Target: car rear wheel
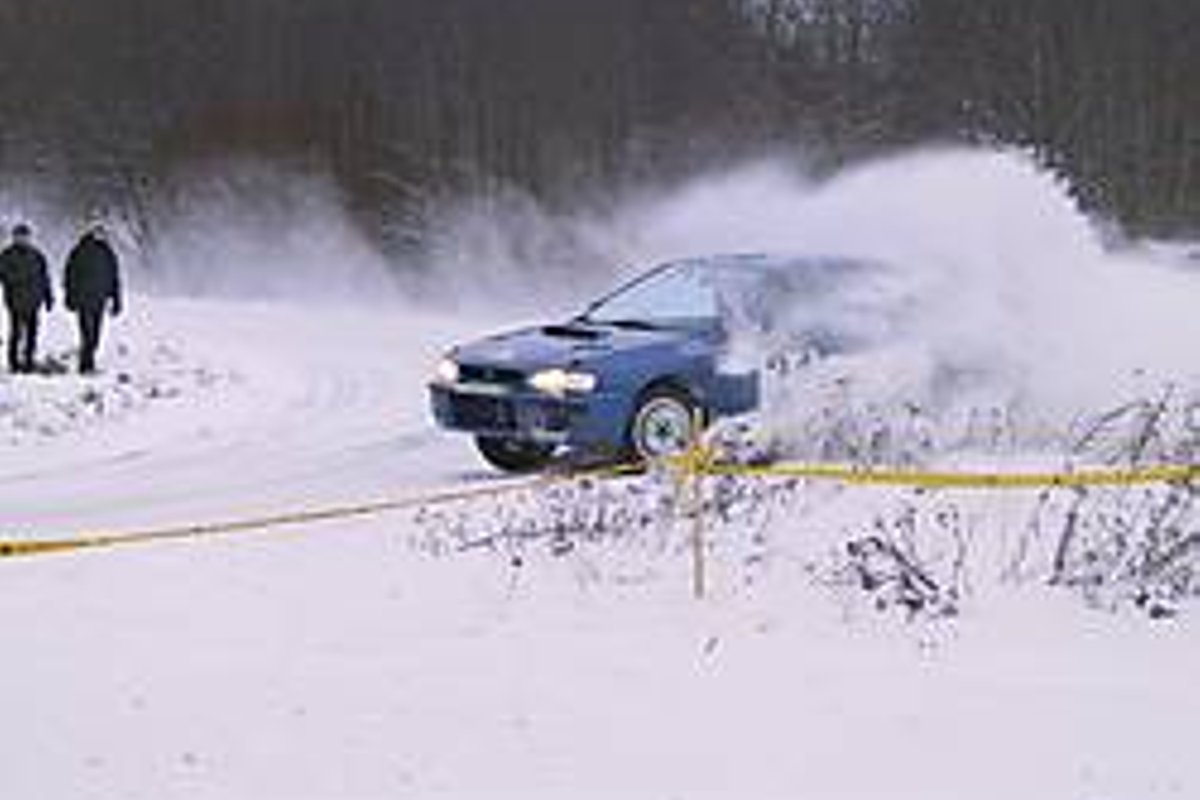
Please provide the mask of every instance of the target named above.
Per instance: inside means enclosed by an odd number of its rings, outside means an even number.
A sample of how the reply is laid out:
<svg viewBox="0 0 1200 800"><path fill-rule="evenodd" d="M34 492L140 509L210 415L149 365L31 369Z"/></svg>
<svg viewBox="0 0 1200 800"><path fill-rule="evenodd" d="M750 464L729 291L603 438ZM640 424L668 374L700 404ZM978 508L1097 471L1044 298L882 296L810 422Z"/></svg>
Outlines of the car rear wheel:
<svg viewBox="0 0 1200 800"><path fill-rule="evenodd" d="M639 399L629 424L627 439L628 456L640 461L649 461L683 454L697 442L703 427L703 409L687 392L672 386L664 385L650 388Z"/></svg>
<svg viewBox="0 0 1200 800"><path fill-rule="evenodd" d="M527 440L500 437L478 436L475 440L477 448L485 460L494 467L506 472L521 473L536 471L548 465L552 459L555 449L553 445Z"/></svg>

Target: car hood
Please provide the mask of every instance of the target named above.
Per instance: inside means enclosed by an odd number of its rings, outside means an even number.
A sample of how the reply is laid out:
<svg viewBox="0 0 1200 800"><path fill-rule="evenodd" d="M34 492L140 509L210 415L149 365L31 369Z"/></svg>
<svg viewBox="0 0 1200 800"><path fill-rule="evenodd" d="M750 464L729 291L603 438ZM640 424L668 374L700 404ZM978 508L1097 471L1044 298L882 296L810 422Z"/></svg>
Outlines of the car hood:
<svg viewBox="0 0 1200 800"><path fill-rule="evenodd" d="M655 329L651 330L629 329L575 322L520 329L481 339L455 348L451 356L461 364L500 366L526 371L547 367L577 367L603 360L611 354L683 341L698 336L696 331L681 329Z"/></svg>

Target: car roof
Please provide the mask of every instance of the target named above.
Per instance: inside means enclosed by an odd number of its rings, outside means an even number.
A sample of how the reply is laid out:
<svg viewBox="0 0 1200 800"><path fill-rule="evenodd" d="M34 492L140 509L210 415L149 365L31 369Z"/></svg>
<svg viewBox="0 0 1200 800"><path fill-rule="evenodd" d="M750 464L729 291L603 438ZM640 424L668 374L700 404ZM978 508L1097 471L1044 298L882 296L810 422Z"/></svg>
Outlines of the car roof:
<svg viewBox="0 0 1200 800"><path fill-rule="evenodd" d="M682 266L690 266L711 272L723 284L736 286L765 281L781 288L819 292L835 290L849 280L854 280L881 273L886 268L882 262L864 257L836 254L812 253L764 253L738 253L693 257L663 265L666 269Z"/></svg>
<svg viewBox="0 0 1200 800"><path fill-rule="evenodd" d="M861 269L867 267L882 267L879 262L862 257L838 254L820 253L793 253L756 252L752 253L734 253L689 257L671 264L691 264L702 268L722 270L731 269L745 269L774 272L779 271L818 269Z"/></svg>

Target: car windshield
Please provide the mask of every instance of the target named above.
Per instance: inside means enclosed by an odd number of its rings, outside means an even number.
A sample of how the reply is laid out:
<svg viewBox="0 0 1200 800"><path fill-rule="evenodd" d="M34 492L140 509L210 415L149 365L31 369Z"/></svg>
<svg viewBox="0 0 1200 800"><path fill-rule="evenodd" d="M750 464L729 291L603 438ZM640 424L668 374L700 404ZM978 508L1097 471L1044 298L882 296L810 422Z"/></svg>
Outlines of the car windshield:
<svg viewBox="0 0 1200 800"><path fill-rule="evenodd" d="M773 335L781 332L821 340L851 340L868 334L889 321L886 297L875 297L868 276L881 274L882 267L866 261L838 257L802 256L735 255L671 262L646 273L593 304L579 320L590 324L642 329L716 327L732 332Z"/></svg>
<svg viewBox="0 0 1200 800"><path fill-rule="evenodd" d="M581 318L585 321L594 324L630 327L689 327L715 324L719 316L718 292L712 271L699 262L678 262L662 266L633 281L592 305Z"/></svg>

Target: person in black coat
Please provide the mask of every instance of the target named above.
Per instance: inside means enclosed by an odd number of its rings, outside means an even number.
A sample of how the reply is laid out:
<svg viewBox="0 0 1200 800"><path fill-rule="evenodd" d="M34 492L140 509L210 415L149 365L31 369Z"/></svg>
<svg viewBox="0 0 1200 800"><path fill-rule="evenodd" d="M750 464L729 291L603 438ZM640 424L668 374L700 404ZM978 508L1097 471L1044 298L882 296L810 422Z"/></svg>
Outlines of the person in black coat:
<svg viewBox="0 0 1200 800"><path fill-rule="evenodd" d="M33 371L37 342L40 312L43 306L47 311L53 306L53 299L46 258L32 242L32 230L26 223L20 223L13 227L11 244L0 253L0 281L9 318L8 365L12 373L27 373Z"/></svg>
<svg viewBox="0 0 1200 800"><path fill-rule="evenodd" d="M107 233L103 226L95 225L85 232L70 252L65 267L65 302L68 309L76 313L79 325L80 337L79 372L90 373L95 371L95 354L99 344L105 308L115 317L121 313L122 303L118 258L107 240Z"/></svg>

